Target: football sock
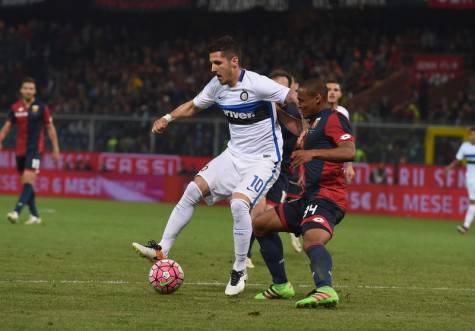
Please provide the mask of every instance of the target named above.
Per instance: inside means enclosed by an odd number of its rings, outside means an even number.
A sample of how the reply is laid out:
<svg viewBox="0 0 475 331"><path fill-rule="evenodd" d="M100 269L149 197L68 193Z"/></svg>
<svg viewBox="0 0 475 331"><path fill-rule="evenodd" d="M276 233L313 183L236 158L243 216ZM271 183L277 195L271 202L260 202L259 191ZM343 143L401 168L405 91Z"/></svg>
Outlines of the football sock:
<svg viewBox="0 0 475 331"><path fill-rule="evenodd" d="M32 189L29 202L28 203L29 209L32 216L37 217L39 217L39 213L37 208L36 205L35 191L33 187Z"/></svg>
<svg viewBox="0 0 475 331"><path fill-rule="evenodd" d="M332 286L332 260L331 256L328 251L324 245L315 245L308 248L306 252L310 260L310 267L315 284L317 288L325 286Z"/></svg>
<svg viewBox="0 0 475 331"><path fill-rule="evenodd" d="M475 204L469 204L466 214L464 222L464 227L468 229L470 226L475 216Z"/></svg>
<svg viewBox="0 0 475 331"><path fill-rule="evenodd" d="M160 242L159 244L162 248L162 252L167 255L178 235L181 231L190 221L196 205L202 198L202 194L195 182L190 182L187 187L183 195L173 210L169 218Z"/></svg>
<svg viewBox="0 0 475 331"><path fill-rule="evenodd" d="M27 183L25 183L24 185L23 183L23 188L21 194L17 203L14 210L19 214L24 206L28 203L33 190L33 186L31 184Z"/></svg>
<svg viewBox="0 0 475 331"><path fill-rule="evenodd" d="M272 276L272 280L274 284L283 284L288 282L285 270L283 254L283 247L281 239L278 233L271 233L263 237L256 237L260 245L260 251L267 266Z"/></svg>
<svg viewBox="0 0 475 331"><path fill-rule="evenodd" d="M239 199L232 199L230 204L231 206L231 211L234 222L233 230L234 238L235 260L233 267L234 270L239 271L245 270L246 266L246 258L249 250L252 231L252 224L249 205L246 201Z"/></svg>
<svg viewBox="0 0 475 331"><path fill-rule="evenodd" d="M251 237L249 248L247 255L248 258L251 258L252 254L252 250L253 244L255 240L256 237L252 234Z"/></svg>

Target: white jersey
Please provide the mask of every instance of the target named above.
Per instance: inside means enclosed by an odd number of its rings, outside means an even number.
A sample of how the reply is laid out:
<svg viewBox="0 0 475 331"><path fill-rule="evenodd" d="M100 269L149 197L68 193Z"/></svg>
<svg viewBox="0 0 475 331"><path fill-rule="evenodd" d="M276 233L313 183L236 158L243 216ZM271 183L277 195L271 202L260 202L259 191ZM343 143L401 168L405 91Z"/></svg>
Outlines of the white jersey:
<svg viewBox="0 0 475 331"><path fill-rule="evenodd" d="M277 83L265 76L260 75L254 72L242 69L240 77L236 85L232 87L228 85L221 85L215 76L193 100L194 105L201 109L206 109L216 104L228 119L231 138L227 147L234 153L241 154L255 158L269 158L277 162L281 160L283 140L280 127L277 120L275 103L284 103L290 89Z"/></svg>
<svg viewBox="0 0 475 331"><path fill-rule="evenodd" d="M475 176L475 145L473 145L469 142L464 142L460 147L456 155L456 159L460 161L464 160L464 158L467 162L466 178L467 177L474 178Z"/></svg>
<svg viewBox="0 0 475 331"><path fill-rule="evenodd" d="M341 106L337 106L336 109L336 111L342 114L349 120L350 120L349 112L345 107Z"/></svg>

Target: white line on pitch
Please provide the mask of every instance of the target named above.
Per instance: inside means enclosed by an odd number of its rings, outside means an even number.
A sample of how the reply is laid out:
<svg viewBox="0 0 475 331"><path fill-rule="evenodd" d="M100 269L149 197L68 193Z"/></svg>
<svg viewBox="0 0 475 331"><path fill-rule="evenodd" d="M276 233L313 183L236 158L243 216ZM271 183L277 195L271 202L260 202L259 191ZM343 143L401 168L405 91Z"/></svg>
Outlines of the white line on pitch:
<svg viewBox="0 0 475 331"><path fill-rule="evenodd" d="M141 284L145 282L134 282L123 280L46 280L0 280L0 283L28 283L32 284L47 283L74 284L105 284L116 285L137 284ZM439 287L427 287L407 286L409 287L401 286L388 286L366 285L335 285L336 288L349 288L383 290L389 290L393 289L398 290L441 291L471 291L475 292L475 288L461 288ZM196 286L224 286L228 283L216 282L185 282L186 284ZM247 283L247 286L256 287L264 287L268 285L263 283ZM301 288L308 288L313 287L313 285L303 284L296 285Z"/></svg>

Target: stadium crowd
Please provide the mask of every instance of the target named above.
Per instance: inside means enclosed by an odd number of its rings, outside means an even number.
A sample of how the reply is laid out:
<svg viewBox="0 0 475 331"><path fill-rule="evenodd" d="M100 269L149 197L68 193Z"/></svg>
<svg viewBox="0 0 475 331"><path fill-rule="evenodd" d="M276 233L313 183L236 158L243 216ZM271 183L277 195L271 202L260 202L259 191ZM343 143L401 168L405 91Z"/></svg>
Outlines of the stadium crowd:
<svg viewBox="0 0 475 331"><path fill-rule="evenodd" d="M186 100L190 100L211 77L206 49L207 39L217 32L200 30L196 34L155 32L157 27L137 24L134 28L120 24L120 19L113 22L87 22L77 23L53 21L30 20L22 23L9 24L0 20L0 77L9 77L0 81L0 108L5 109L15 100L19 81L26 75L33 75L39 83L39 94L57 114L82 114L132 116L138 120L123 128L109 123L96 123L101 130L95 140L102 150L147 152L150 148L148 132L151 118L169 111ZM236 33L237 39L242 41L245 58L244 66L258 72L267 73L277 67L284 67L301 80L316 76L341 82L347 99L362 92L402 68L410 59L411 54L417 52L436 52L472 54L475 48L474 38L468 29L458 29L455 35L435 29L419 28L406 28L400 31L375 30L371 26L341 25L323 20L315 24L300 27L298 34L291 30L286 33L273 29L281 23L272 21L265 33L252 33L253 27L251 23ZM441 103L427 115L423 114L422 120L452 124L466 123L475 119L475 75L465 90L461 91L455 100L442 99ZM193 135L188 134L189 144L165 144L158 142L157 149L165 153L177 153L176 148L183 149L183 154L202 154L213 149L212 129L203 124L189 131L186 126L176 127L170 135L176 137L195 130ZM352 120L414 122L422 102L420 91L415 89L413 99L406 111L394 117L390 104L383 98L377 108L365 110ZM61 138L77 149L87 148L89 133L89 121L76 120L59 124ZM217 112L210 111L200 116L217 116ZM207 143L199 145L204 136Z"/></svg>

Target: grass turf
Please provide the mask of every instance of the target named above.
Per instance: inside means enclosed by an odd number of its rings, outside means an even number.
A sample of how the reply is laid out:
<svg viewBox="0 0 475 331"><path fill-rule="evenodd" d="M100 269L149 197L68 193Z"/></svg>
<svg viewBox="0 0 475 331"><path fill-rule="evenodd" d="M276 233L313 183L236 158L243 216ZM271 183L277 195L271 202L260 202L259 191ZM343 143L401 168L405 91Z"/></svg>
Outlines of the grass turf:
<svg viewBox="0 0 475 331"><path fill-rule="evenodd" d="M13 225L5 221L0 222L0 330L285 330L473 330L475 323L475 232L462 236L455 232L455 222L421 221L408 219L349 215L337 228L335 237L328 246L334 261L334 283L342 301L336 309L297 310L293 307L296 300L263 302L252 299L258 291L266 288L271 279L255 245L253 258L256 268L249 271L249 281L245 292L237 298L224 297L224 288L233 259L232 221L228 209L223 207L201 207L196 210L194 218L178 239L170 255L183 266L186 281L178 292L168 296L156 294L147 283L147 276L151 263L138 257L131 249L131 242L158 239L173 206L165 204L145 204L82 200L48 199L39 197L38 201L44 224L39 226ZM283 233L287 273L297 292L297 300L313 288L306 255L292 252L287 235ZM15 196L0 196L0 215L5 215L15 203ZM28 217L25 209L22 222Z"/></svg>

